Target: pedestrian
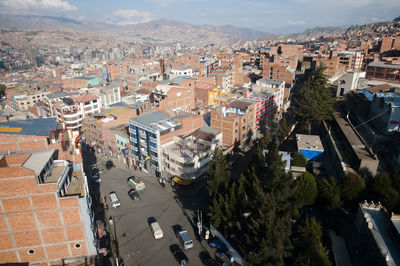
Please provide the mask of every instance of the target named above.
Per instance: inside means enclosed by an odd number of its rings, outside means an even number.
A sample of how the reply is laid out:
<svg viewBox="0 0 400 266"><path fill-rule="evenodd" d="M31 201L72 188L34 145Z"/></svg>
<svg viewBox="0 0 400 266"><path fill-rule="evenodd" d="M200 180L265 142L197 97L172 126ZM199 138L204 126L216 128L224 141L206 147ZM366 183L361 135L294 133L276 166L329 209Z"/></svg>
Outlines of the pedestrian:
<svg viewBox="0 0 400 266"><path fill-rule="evenodd" d="M135 164L134 168L135 172L137 170L137 166Z"/></svg>

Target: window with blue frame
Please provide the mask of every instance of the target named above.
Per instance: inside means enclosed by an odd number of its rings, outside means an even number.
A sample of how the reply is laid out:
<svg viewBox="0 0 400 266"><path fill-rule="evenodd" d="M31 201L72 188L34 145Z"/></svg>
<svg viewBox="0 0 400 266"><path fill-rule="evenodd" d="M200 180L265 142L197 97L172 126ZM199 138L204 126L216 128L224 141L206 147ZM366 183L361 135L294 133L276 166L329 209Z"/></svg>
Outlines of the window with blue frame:
<svg viewBox="0 0 400 266"><path fill-rule="evenodd" d="M151 147L157 148L157 144L150 141L149 143Z"/></svg>

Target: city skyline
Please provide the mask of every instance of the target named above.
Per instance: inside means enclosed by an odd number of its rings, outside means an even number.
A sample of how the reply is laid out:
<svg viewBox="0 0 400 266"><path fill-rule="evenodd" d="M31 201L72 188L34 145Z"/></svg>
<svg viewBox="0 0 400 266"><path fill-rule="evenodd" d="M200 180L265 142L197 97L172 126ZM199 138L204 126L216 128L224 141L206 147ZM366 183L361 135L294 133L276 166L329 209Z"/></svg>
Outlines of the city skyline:
<svg viewBox="0 0 400 266"><path fill-rule="evenodd" d="M375 0L322 1L310 0L285 0L277 2L271 1L248 0L244 1L230 0L211 1L207 0L196 1L192 0L184 0L180 1L172 0L163 1L159 0L135 1L128 2L120 0L113 1L111 5L108 1L101 0L97 1L61 0L0 0L0 7L3 13L16 14L58 16L76 19L103 22L121 25L137 24L159 19L174 20L197 25L224 25L228 24L236 26L255 29L273 33L284 33L297 32L317 26L348 26L356 24L366 24L381 21L390 21L399 15L400 7L400 2L392 0L379 1Z"/></svg>

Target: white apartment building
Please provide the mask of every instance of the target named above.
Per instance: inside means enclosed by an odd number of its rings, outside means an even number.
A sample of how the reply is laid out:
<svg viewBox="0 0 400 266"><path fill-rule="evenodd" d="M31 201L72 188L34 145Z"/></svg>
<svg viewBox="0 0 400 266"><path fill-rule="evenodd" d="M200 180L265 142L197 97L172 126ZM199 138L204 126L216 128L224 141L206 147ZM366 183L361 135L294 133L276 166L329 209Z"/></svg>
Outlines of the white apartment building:
<svg viewBox="0 0 400 266"><path fill-rule="evenodd" d="M171 68L169 76L170 80L174 79L176 77L181 76L185 76L192 77L193 75L193 69L191 68Z"/></svg>
<svg viewBox="0 0 400 266"><path fill-rule="evenodd" d="M172 176L176 176L184 180L193 180L198 177L207 172L208 168L208 163L212 160L211 156L216 147L222 145L222 132L206 127L202 127L188 136L176 136L172 142L162 145L162 161L163 171L168 173Z"/></svg>
<svg viewBox="0 0 400 266"><path fill-rule="evenodd" d="M83 95L73 96L62 98L62 101L60 101L53 103L53 111L57 119L60 123L64 124L65 129L78 130L82 125L82 120L87 116L92 113L100 113L101 110L98 97L94 95L90 94L85 94Z"/></svg>

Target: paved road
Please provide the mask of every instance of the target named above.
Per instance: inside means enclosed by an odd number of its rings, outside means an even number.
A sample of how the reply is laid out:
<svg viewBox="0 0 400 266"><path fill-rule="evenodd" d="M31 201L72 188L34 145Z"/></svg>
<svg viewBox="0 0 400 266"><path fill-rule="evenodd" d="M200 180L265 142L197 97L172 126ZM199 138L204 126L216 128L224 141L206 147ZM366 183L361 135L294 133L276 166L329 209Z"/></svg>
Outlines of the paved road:
<svg viewBox="0 0 400 266"><path fill-rule="evenodd" d="M169 186L165 188L158 184L155 178L143 172L135 172L135 175L139 176L146 185L146 189L141 196L142 200L135 202L131 200L127 193L130 188L127 184L127 178L131 175L127 169L116 168L106 169L101 173L101 182L100 189L102 196L106 195L109 208L105 217L113 216L116 230L116 236L118 240L120 257L125 261L125 265L179 265L168 248L171 244L179 243L173 231L172 226L178 224L188 231L194 241L194 248L184 251L192 265L202 265L199 254L203 249L200 244L195 238L194 232L189 222L184 213L175 199L175 195ZM148 224L148 217L154 217L159 223L164 233L164 237L160 239L155 240ZM110 199L108 195L110 191L116 191L121 202L121 206L115 209L111 207Z"/></svg>

